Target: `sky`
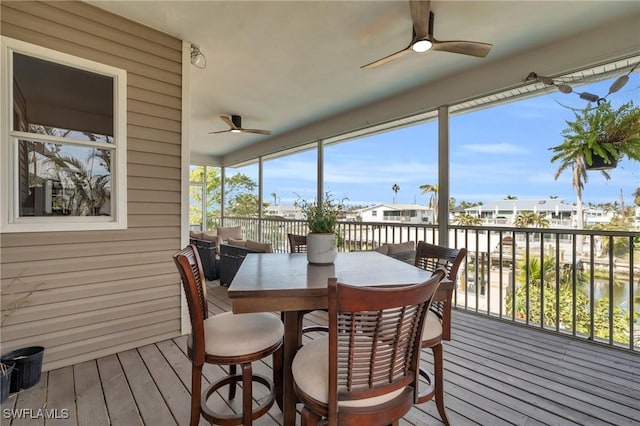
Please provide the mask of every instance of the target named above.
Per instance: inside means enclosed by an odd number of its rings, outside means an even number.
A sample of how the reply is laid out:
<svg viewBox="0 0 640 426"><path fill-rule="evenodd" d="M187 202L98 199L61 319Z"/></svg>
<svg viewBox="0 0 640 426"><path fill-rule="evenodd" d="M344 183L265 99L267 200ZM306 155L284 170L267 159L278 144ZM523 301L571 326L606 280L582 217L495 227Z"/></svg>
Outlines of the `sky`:
<svg viewBox="0 0 640 426"><path fill-rule="evenodd" d="M551 163L552 152L548 148L563 143L562 133L567 121L575 118L572 108L584 108L588 104L575 93L565 94L555 91L549 94L450 117L450 196L459 201L487 203L511 195L523 199L541 199L557 196L570 204L577 201L569 170L555 180L554 175L559 163ZM430 194L422 195L418 186L437 183L437 123L433 121L352 141L325 146L325 191L330 191L335 198L348 198L348 204L365 205L394 202L428 204ZM263 177L264 182L263 199L273 204L275 192L277 204L291 205L297 198L314 199L316 189L316 151L312 150L264 162ZM598 171L588 172L588 180L583 191L583 202L593 204L621 201L621 190L625 205L633 205L633 193L640 185L640 162L625 159L611 172L611 180L607 181ZM630 100L640 106L640 74L636 72L621 90L607 97L615 108ZM605 96L614 79L574 88L577 92L585 91ZM257 164L237 169L227 169L227 174L244 173L258 181ZM392 189L395 183L401 188L396 194Z"/></svg>

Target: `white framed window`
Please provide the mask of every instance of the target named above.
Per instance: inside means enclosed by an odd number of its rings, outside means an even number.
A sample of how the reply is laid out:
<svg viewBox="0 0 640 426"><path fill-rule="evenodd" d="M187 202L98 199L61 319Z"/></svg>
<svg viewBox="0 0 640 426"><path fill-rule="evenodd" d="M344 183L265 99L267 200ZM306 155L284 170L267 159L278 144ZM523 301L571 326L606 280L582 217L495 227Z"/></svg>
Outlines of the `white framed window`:
<svg viewBox="0 0 640 426"><path fill-rule="evenodd" d="M0 64L1 76L0 101L1 138L0 143L0 215L0 228L2 232L34 232L127 229L126 172L127 168L126 147L126 71L113 67L10 38L1 37Z"/></svg>

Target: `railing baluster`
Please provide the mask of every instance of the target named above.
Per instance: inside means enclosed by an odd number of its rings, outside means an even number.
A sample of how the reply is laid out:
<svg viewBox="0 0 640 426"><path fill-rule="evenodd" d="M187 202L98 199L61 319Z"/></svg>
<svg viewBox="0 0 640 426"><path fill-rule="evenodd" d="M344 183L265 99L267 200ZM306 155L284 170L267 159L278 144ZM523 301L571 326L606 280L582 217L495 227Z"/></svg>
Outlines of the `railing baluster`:
<svg viewBox="0 0 640 426"><path fill-rule="evenodd" d="M506 226L464 226L450 225L453 235L452 248L475 246L459 270L459 277L464 286L454 288L454 307L490 316L497 314L492 308L493 297L499 297L497 316L502 319L591 340L598 343L640 352L638 333L636 276L634 240L636 233L625 231L514 228ZM438 243L438 228L433 224L341 221L339 225L347 243L341 250L371 250L385 242L400 243L408 241ZM287 233L304 235L309 231L304 220L262 218L242 217L216 218L214 226L242 226L244 238L272 243L275 252L288 252ZM602 320L600 298L608 298L608 319ZM616 285L620 283L628 287L622 290L626 303L619 306L615 299L620 296ZM555 316L545 310L545 300L554 296ZM535 259L539 259L540 265L539 277L527 266ZM620 307L625 309L622 325L628 331L620 338ZM540 314L532 315L532 307L539 296ZM545 265L545 256L556 256L553 265ZM472 271L475 279L473 292L468 292ZM532 291L534 279L540 282L540 291ZM618 247L629 245L624 254L617 253ZM588 241L589 249L584 250L579 241ZM607 250L602 254L599 247L606 244ZM499 263L494 271L493 263L496 258ZM540 250L534 248L539 238ZM510 247L506 241L508 236L511 240ZM524 305L524 313L517 308ZM472 304L469 297L476 297Z"/></svg>

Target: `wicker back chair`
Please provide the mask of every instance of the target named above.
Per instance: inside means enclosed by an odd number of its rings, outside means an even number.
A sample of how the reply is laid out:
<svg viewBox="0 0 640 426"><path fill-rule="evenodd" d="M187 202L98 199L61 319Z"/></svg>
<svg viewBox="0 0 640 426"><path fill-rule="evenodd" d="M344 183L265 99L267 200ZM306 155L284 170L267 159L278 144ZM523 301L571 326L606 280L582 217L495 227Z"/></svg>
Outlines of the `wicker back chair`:
<svg viewBox="0 0 640 426"><path fill-rule="evenodd" d="M192 381L190 426L198 425L201 414L208 422L223 425L249 425L254 420L266 413L273 404L275 395L282 393L282 356L281 349L283 340L284 326L278 317L269 313L243 314L224 313L213 316L208 316L208 306L202 265L195 245L189 245L173 256L182 280L190 315L192 331L187 344L187 353L192 362ZM243 390L242 413L236 416L212 411L207 405L207 399L223 386L229 384L229 399L235 398L236 384L242 380ZM230 374L213 383L201 394L202 368L205 363L230 365ZM263 376L252 374L251 362L274 354L273 366L274 382ZM269 393L258 406L252 409L252 382L260 383L268 389ZM241 365L242 374L236 375L236 365Z"/></svg>
<svg viewBox="0 0 640 426"><path fill-rule="evenodd" d="M296 393L304 406L302 410L302 424L313 426L325 418L329 425L381 425L396 424L412 407L417 389L420 354L420 331L423 327L431 299L446 272L440 269L427 281L419 284L395 287L359 287L338 283L334 277L328 281L329 319L329 335L314 340L301 348L294 359L292 369Z"/></svg>
<svg viewBox="0 0 640 426"><path fill-rule="evenodd" d="M416 249L415 266L425 270L433 272L439 267L444 267L447 271L447 277L455 286L458 270L467 253L466 248L454 249L435 245L420 241ZM448 341L451 337L451 316L450 318L453 289L453 285L445 289L441 289L436 295L431 306L431 310L439 317L443 325L443 339Z"/></svg>
<svg viewBox="0 0 640 426"><path fill-rule="evenodd" d="M420 375L432 385L424 392L418 396L417 403L422 403L434 398L440 415L444 424L449 424L446 414L444 402L444 384L443 351L442 340L451 340L451 311L453 291L457 278L458 270L467 253L465 248L455 249L439 246L420 241L416 249L415 266L430 271L434 271L439 268L444 268L447 272L447 277L450 282L445 288L444 284L434 296L430 311L425 322L422 338L422 348L432 348L434 361L434 372L433 376L424 369L420 368Z"/></svg>

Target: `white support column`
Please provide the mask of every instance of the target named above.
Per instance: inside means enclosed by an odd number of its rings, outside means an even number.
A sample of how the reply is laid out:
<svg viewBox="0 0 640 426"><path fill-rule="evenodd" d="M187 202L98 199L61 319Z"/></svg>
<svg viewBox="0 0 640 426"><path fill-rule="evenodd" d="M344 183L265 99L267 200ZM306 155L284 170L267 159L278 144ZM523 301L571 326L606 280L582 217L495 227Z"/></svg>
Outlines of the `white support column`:
<svg viewBox="0 0 640 426"><path fill-rule="evenodd" d="M317 145L317 199L318 205L321 205L324 195L324 144L323 140L318 140Z"/></svg>
<svg viewBox="0 0 640 426"><path fill-rule="evenodd" d="M438 207L438 243L443 246L448 247L449 233L449 226L448 222L449 216L450 180L449 179L450 160L449 129L449 113L448 106L440 106L438 110Z"/></svg>
<svg viewBox="0 0 640 426"><path fill-rule="evenodd" d="M201 190L202 204L201 208L202 210L201 231L208 231L207 226L207 189L206 191L207 185L207 166L204 166L203 175L203 180L201 184Z"/></svg>
<svg viewBox="0 0 640 426"><path fill-rule="evenodd" d="M225 212L224 214L225 198L225 171L226 169L223 165L221 168L221 198L220 213L221 221L220 226L223 227L224 225L224 220Z"/></svg>
<svg viewBox="0 0 640 426"><path fill-rule="evenodd" d="M263 204L263 158L261 155L258 160L258 210L258 236L257 240L260 241L262 240L262 222L263 214L262 216Z"/></svg>
<svg viewBox="0 0 640 426"><path fill-rule="evenodd" d="M181 71L182 75L181 94L182 99L181 106L181 194L180 223L181 229L180 248L185 247L189 242L189 196L190 180L189 176L190 164L191 115L190 82L190 43L182 42L182 64ZM184 290L181 284L180 279L176 283L180 288L181 295L180 302L180 308L181 334L186 334L190 332L191 326L188 307Z"/></svg>

